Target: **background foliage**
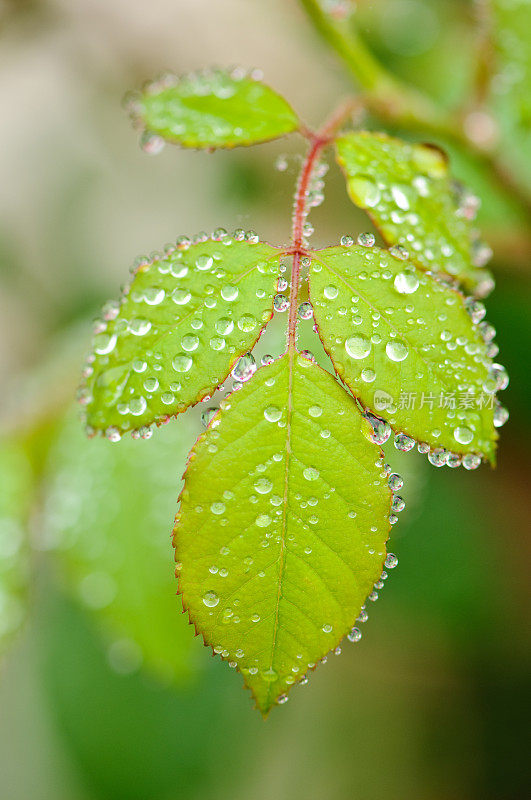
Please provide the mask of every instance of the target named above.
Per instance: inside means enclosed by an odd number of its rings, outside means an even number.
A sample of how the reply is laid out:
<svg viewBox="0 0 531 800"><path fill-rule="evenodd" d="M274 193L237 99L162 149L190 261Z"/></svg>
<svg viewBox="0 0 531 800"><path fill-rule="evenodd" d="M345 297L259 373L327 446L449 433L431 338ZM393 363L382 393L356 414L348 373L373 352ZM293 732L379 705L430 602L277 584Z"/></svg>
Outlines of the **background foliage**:
<svg viewBox="0 0 531 800"><path fill-rule="evenodd" d="M310 124L317 124L338 97L351 92L351 78L315 33L297 2L178 0L90 2L83 0L14 0L0 5L3 51L0 90L4 108L18 108L1 132L0 169L3 184L0 235L2 273L0 359L4 440L0 462L0 575L3 640L23 627L2 667L0 694L0 793L11 800L98 800L102 798L318 798L519 798L525 795L525 735L529 694L530 639L526 636L528 542L525 537L531 386L528 367L530 226L522 206L494 181L481 158L470 158L459 143L431 133L438 142L450 146L454 171L482 196L479 224L495 252L497 288L486 304L512 382L504 397L512 416L502 435L496 473L485 469L467 475L431 469L424 458L411 452L392 462L404 476L407 507L391 537L401 561L371 613L360 643L345 648L263 726L231 673L195 640L176 599L169 537L184 456L201 428L200 410L190 413L149 441L123 441L119 448L85 439L69 406L93 315L116 291L132 255L202 227L256 227L266 240L287 239L291 187L299 165L297 142L283 142L211 156L173 149L152 160L140 153L118 101L127 88L169 66L179 73L209 63L256 65ZM472 28L475 3L450 0L377 0L357 3L359 26L386 69L432 94L439 110L456 106L477 81L478 46ZM521 90L492 101L500 110L504 157L521 186L530 169L528 105ZM315 246L367 228L366 219L348 202L342 177L331 170L325 204L314 212ZM523 24L508 30L509 1L499 3L499 46L516 65L507 75L521 74L530 50ZM287 171L275 172L270 165L278 155L287 154ZM37 574L26 605L25 577Z"/></svg>

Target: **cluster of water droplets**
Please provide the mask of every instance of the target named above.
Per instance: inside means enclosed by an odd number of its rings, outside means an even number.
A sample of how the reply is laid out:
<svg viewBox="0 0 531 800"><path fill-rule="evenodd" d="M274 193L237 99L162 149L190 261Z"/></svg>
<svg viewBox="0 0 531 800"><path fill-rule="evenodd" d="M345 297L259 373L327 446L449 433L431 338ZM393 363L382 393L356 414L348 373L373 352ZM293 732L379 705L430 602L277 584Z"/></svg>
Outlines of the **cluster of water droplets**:
<svg viewBox="0 0 531 800"><path fill-rule="evenodd" d="M439 273L422 273L408 264L409 251L401 245L390 247L388 253L394 260L404 262L404 269L397 272L386 255L379 261L375 260L376 251L371 251L376 241L373 233L361 233L357 239L357 244L367 248L367 272L357 272L357 279L369 283L371 279L392 281L394 292L408 301L404 308L408 324L426 331L426 341L420 346L424 360L433 352L434 367L442 376L446 374L458 385L461 394L482 397L485 404L492 403L494 410L494 425L498 428L508 420L508 412L494 395L507 387L509 380L505 369L500 363L490 361L497 356L499 350L494 340L495 328L484 319L486 311L482 302L473 297L465 297L462 301L473 323L476 333L474 338L453 335L450 330L443 328L440 334L441 344L428 342L429 327L425 318L415 316L415 294L421 285L426 289L428 280L432 279L438 287L448 288L448 280ZM339 287L332 283L323 288L323 305L337 302L325 316L331 323L336 317L340 326L334 334L332 350L337 366L342 369L341 361L342 345L347 356L357 362L371 361L374 346L383 344L379 330L381 321L389 322L391 330L385 345L385 353L390 362L400 363L410 357L410 345L406 339L398 336L392 330L394 307L386 308L384 314L364 307L362 297L355 294L350 297L351 306L339 305ZM463 466L467 469L475 469L481 462L481 457L473 452L462 456L441 447L432 448L399 431L395 439L396 448L405 452L418 444L419 452L425 453L433 466ZM470 445L476 437L473 413L459 408L454 398L454 407L447 412L447 427L451 426L456 445ZM375 428L374 441L382 445L391 435L391 423L369 413L368 417ZM362 325L369 315L373 334L369 336L361 332L345 339L340 335L345 322L341 319L349 316L353 326ZM369 364L360 371L361 384L375 385L378 375L373 366ZM487 366L487 377L479 383L468 365L469 356L476 363ZM385 392L388 418L393 422L393 415L397 410L397 401ZM353 236L344 235L339 242L343 248L350 249L355 245ZM445 298L449 307L456 306L459 301L459 293L455 292ZM444 311L436 320L442 325L449 317ZM448 351L448 357L438 357L441 345ZM435 439L441 435L441 430L431 431ZM477 440L478 452L482 452L482 442ZM385 374L379 378L385 390Z"/></svg>
<svg viewBox="0 0 531 800"><path fill-rule="evenodd" d="M118 390L117 412L122 419L105 430L109 441L118 442L124 430L131 430L133 438L150 438L153 429L142 423L142 417L149 416L158 424L166 423L172 416L202 397L207 400L225 375L215 375L209 365L210 354L223 354L229 368L232 355L253 344L270 313L273 277L279 266L258 255L252 281L258 288L248 288L237 272L230 272L230 264L240 272L238 250L230 252L238 241L258 245L259 239L255 232L238 229L230 237L226 230L219 228L209 235L202 232L192 238L182 237L159 252L137 259L132 268L133 282L124 288L121 302L108 302L94 326L93 352L88 356L83 372L84 383L78 392L78 399L85 410L91 410L95 392L104 403L108 390L113 403ZM232 376L239 386L250 377L255 369L253 356L249 352L234 363ZM197 398L186 398L186 391L196 366L204 373L205 388ZM259 316L241 309L252 291L263 307ZM129 338L140 355L131 361L117 345ZM193 273L197 273L207 281L200 296L194 296ZM107 374L110 379L110 390L106 389ZM187 323L177 328L179 320Z"/></svg>
<svg viewBox="0 0 531 800"><path fill-rule="evenodd" d="M312 208L314 208L322 204L324 200L324 190L325 184L324 180L329 168L327 163L323 161L317 161L313 168L304 196L303 221L303 225L302 232L303 236L302 243L302 247L308 247L310 238L314 232L314 227L308 220L308 216ZM298 208L298 191L294 201L294 214L301 211Z"/></svg>
<svg viewBox="0 0 531 800"><path fill-rule="evenodd" d="M140 145L145 152L151 155L159 154L164 149L165 141L160 134L146 127L144 116L144 96L151 97L151 115L158 114L165 126L169 126L170 135L178 139L187 132L186 122L179 121L180 114L176 113L172 115L168 113L172 106L172 97L167 95L167 90L177 89L179 98L212 96L218 99L227 100L237 92L239 83L245 80L261 81L263 77L261 70L255 69L248 70L241 67L234 67L230 71L214 68L191 72L181 76L168 72L163 73L154 80L145 84L141 92L129 92L124 99L124 105L130 116L135 127L141 130ZM211 116L208 123L208 133L217 137L237 137L243 134L243 130L226 121L220 116ZM161 94L160 102L157 106L156 97Z"/></svg>
<svg viewBox="0 0 531 800"><path fill-rule="evenodd" d="M470 258L477 270L473 277L475 283L474 292L477 297L486 297L495 286L491 273L484 269L492 254L491 249L481 238L478 230L471 227L480 204L479 198L457 181L449 182L447 177L446 158L437 148L424 145L410 145L404 155L402 142L400 160L409 157L413 178L406 177L402 180L389 181L389 176L400 171L396 164L398 157L395 151L396 145L391 141L379 143L378 159L375 161L369 144L366 149L358 142L355 155L356 167L349 177L350 188L360 205L369 210L377 207L378 220L387 238L410 250L425 267L456 277L465 272ZM449 193L449 206L445 211L441 205L440 220L434 220L432 211L428 221L424 208L428 208L427 202L442 203ZM380 173L375 164L387 157L386 172ZM453 220L447 219L453 213Z"/></svg>

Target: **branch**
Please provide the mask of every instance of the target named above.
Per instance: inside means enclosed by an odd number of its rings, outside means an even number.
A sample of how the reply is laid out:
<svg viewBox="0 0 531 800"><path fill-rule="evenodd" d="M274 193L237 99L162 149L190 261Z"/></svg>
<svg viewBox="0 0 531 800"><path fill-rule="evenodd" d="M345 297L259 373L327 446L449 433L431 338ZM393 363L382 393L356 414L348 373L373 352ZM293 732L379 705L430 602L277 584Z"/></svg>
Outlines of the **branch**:
<svg viewBox="0 0 531 800"><path fill-rule="evenodd" d="M465 134L463 112L450 112L439 109L432 99L389 73L370 51L348 18L338 18L325 11L319 0L300 0L315 28L334 49L345 63L349 71L362 90L362 99L365 107L377 117L403 128L444 138L464 148L474 157L482 161L503 192L515 198L527 215L531 215L531 198L529 194L505 166L498 152L480 146ZM487 48L484 39L486 22L482 20L482 48ZM483 69L476 82L484 81ZM479 86L476 91L480 91L485 87Z"/></svg>

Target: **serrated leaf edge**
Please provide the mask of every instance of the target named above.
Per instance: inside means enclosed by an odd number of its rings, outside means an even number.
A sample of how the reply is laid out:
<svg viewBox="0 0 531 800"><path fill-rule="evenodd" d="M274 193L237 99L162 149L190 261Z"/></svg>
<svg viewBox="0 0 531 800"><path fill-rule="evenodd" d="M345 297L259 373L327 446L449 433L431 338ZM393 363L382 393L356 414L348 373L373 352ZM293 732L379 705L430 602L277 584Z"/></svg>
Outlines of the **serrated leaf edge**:
<svg viewBox="0 0 531 800"><path fill-rule="evenodd" d="M179 571L177 568L175 572L178 583L178 587L176 593L181 599L182 609L188 616L189 624L193 626L195 632L195 636L200 636L205 647L210 648L214 657L219 655L222 661L229 662L230 659L214 651L214 647L205 637L205 635L198 627L191 610L187 603L183 592L181 591L179 579ZM184 471L182 475L182 480L186 482L186 475L191 462L192 456L197 445L206 437L208 429L215 425L222 413L221 407L207 425L207 429L199 435L188 454ZM265 720L277 704L279 694L274 700L266 711L263 711L258 704L257 698L251 686L246 683L245 677L240 671L236 666L236 670L242 677L244 689L249 691L255 703L254 708L259 711ZM172 533L172 541L174 549L175 562L179 564L177 541L178 530L177 530L180 519L180 512L178 510L174 520L174 525ZM324 372L336 379L339 385L349 396L354 397L349 389L344 387L343 383L337 374L333 375L317 365L312 360L312 363ZM347 635L348 630L341 634L335 643L330 649L328 653L336 649ZM179 494L177 502L180 504L186 485L185 483ZM279 361L287 355L288 350L276 358L273 363ZM379 458L384 459L384 453L381 446L377 445L379 452ZM388 524L386 544L389 541L391 528L391 523ZM314 672L321 661L318 661L307 671ZM389 513L391 513L393 494L391 493L390 498ZM251 381L261 369L267 369L267 365L257 370ZM299 351L295 351L298 357L303 357ZM227 395L227 399L231 397L235 392L232 392ZM382 571L384 567L385 555L382 564ZM288 688L293 689L297 683ZM294 363L291 358L290 364Z"/></svg>

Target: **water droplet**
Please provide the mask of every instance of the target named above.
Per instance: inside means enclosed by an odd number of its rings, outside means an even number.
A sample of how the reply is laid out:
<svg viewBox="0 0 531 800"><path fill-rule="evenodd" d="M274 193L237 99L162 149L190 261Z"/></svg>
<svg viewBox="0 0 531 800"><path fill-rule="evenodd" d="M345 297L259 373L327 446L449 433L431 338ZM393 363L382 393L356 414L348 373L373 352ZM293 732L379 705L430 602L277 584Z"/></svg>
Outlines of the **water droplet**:
<svg viewBox="0 0 531 800"><path fill-rule="evenodd" d="M382 419L368 412L364 415L371 425L372 429L371 440L376 443L381 445L388 441L391 434L391 427L389 423Z"/></svg>
<svg viewBox="0 0 531 800"><path fill-rule="evenodd" d="M204 605L210 608L217 606L219 602L219 598L217 594L213 591L207 591L202 598Z"/></svg>
<svg viewBox="0 0 531 800"><path fill-rule="evenodd" d="M282 415L282 411L276 406L272 405L267 407L264 411L264 416L267 421L272 422L276 422L280 419Z"/></svg>
<svg viewBox="0 0 531 800"><path fill-rule="evenodd" d="M386 347L386 353L390 360L396 362L400 362L406 359L407 355L408 357L409 350L408 346L403 342L395 339L387 342Z"/></svg>
<svg viewBox="0 0 531 800"><path fill-rule="evenodd" d="M323 632L327 633L331 633L333 629L332 625L328 624L324 624L322 627Z"/></svg>
<svg viewBox="0 0 531 800"><path fill-rule="evenodd" d="M394 495L392 503L392 508L393 512L398 513L402 511L405 507L405 502L402 497L398 495Z"/></svg>
<svg viewBox="0 0 531 800"><path fill-rule="evenodd" d="M331 300L335 299L338 295L339 291L337 287L334 285L329 285L325 287L323 291L324 295L327 299Z"/></svg>
<svg viewBox="0 0 531 800"><path fill-rule="evenodd" d="M136 416L139 416L144 413L147 407L147 403L145 398L141 396L131 398L129 403L129 407L130 413Z"/></svg>
<svg viewBox="0 0 531 800"><path fill-rule="evenodd" d="M216 407L210 407L201 413L201 421L205 429L209 424L219 409Z"/></svg>
<svg viewBox="0 0 531 800"><path fill-rule="evenodd" d="M164 300L165 296L165 290L159 287L153 287L147 287L144 291L144 299L147 304L153 306L158 305Z"/></svg>
<svg viewBox="0 0 531 800"><path fill-rule="evenodd" d="M223 317L215 322L215 328L217 332L223 336L230 334L234 328L234 324L232 320L226 317Z"/></svg>
<svg viewBox="0 0 531 800"><path fill-rule="evenodd" d="M172 300L178 305L186 305L190 300L191 296L190 292L186 289L177 287L172 294Z"/></svg>
<svg viewBox="0 0 531 800"><path fill-rule="evenodd" d="M391 256L399 260L403 261L408 259L409 253L407 249L400 245L395 245L388 249Z"/></svg>
<svg viewBox="0 0 531 800"><path fill-rule="evenodd" d="M353 358L358 360L367 357L371 351L372 346L370 341L364 335L359 335L351 337L345 341L345 348L348 354Z"/></svg>
<svg viewBox="0 0 531 800"><path fill-rule="evenodd" d="M441 467L445 465L447 461L448 453L444 448L436 448L428 453L428 459L431 464L436 467Z"/></svg>
<svg viewBox="0 0 531 800"><path fill-rule="evenodd" d="M116 334L108 335L110 334L102 333L95 337L94 342L94 347L95 353L102 355L110 354L114 348L116 344L117 338Z"/></svg>
<svg viewBox="0 0 531 800"><path fill-rule="evenodd" d="M340 240L340 244L345 247L349 247L353 245L354 241L353 237L349 235L343 235Z"/></svg>
<svg viewBox="0 0 531 800"><path fill-rule="evenodd" d="M360 641L362 637L362 633L359 628L355 627L354 626L347 636L347 639L351 642L358 642Z"/></svg>
<svg viewBox="0 0 531 800"><path fill-rule="evenodd" d="M454 429L453 433L454 437L458 443L465 445L470 444L474 437L473 431L466 427L459 426Z"/></svg>
<svg viewBox="0 0 531 800"><path fill-rule="evenodd" d="M479 324L485 316L486 312L485 306L481 302L477 301L472 298L465 298L465 306L472 320L475 324Z"/></svg>
<svg viewBox="0 0 531 800"><path fill-rule="evenodd" d="M278 312L282 312L286 311L289 307L289 300L285 295L281 294L277 294L274 298L273 305L274 303L274 309Z"/></svg>
<svg viewBox="0 0 531 800"><path fill-rule="evenodd" d="M377 205L380 200L381 194L380 190L374 181L370 176L358 175L350 178L350 187L353 194L357 197L359 205L363 207L373 207Z"/></svg>
<svg viewBox="0 0 531 800"><path fill-rule="evenodd" d="M196 335L190 334L186 334L181 341L181 345L183 349L188 352L192 352L192 351L196 350L199 344L199 339Z"/></svg>
<svg viewBox="0 0 531 800"><path fill-rule="evenodd" d="M163 150L165 143L164 139L157 134L146 130L140 135L140 148L146 153L150 155L157 155Z"/></svg>
<svg viewBox="0 0 531 800"><path fill-rule="evenodd" d="M298 314L301 319L306 320L310 319L313 315L313 309L311 303L307 302L304 302L299 305Z"/></svg>
<svg viewBox="0 0 531 800"><path fill-rule="evenodd" d="M397 491L403 488L404 483L403 479L399 474L395 473L390 473L388 480L388 484L389 488L393 491Z"/></svg>
<svg viewBox="0 0 531 800"><path fill-rule="evenodd" d="M417 276L414 272L401 272L396 275L394 281L394 288L401 294L413 294L418 288L419 284L419 280Z"/></svg>
<svg viewBox="0 0 531 800"><path fill-rule="evenodd" d="M257 321L253 315L249 314L244 314L238 321L238 328L243 332L250 332L254 330L257 325Z"/></svg>
<svg viewBox="0 0 531 800"><path fill-rule="evenodd" d="M144 381L144 387L145 391L151 393L157 390L159 386L159 382L157 378L152 377L148 378Z"/></svg>
<svg viewBox="0 0 531 800"><path fill-rule="evenodd" d="M398 564L398 558L395 554L391 553L388 553L386 558L384 562L384 564L387 569L394 569Z"/></svg>
<svg viewBox="0 0 531 800"><path fill-rule="evenodd" d="M211 504L210 508L213 514L220 515L225 512L226 508L225 504L219 501L218 501Z"/></svg>
<svg viewBox="0 0 531 800"><path fill-rule="evenodd" d="M394 201L399 208L406 211L410 209L410 198L412 194L412 190L409 186L405 185L400 185L396 184L391 187L391 193Z"/></svg>
<svg viewBox="0 0 531 800"><path fill-rule="evenodd" d="M212 267L214 262L212 257L206 254L198 256L195 263L198 270L203 271L210 270Z"/></svg>
<svg viewBox="0 0 531 800"><path fill-rule="evenodd" d="M273 486L273 484L269 479L265 477L261 477L255 481L254 486L255 490L260 494L266 494L270 492Z"/></svg>
<svg viewBox="0 0 531 800"><path fill-rule="evenodd" d="M506 389L509 383L509 378L505 368L500 364L494 363L489 367L488 376L483 385L484 391L490 394Z"/></svg>
<svg viewBox="0 0 531 800"><path fill-rule="evenodd" d="M184 354L177 354L172 361L172 365L175 371L182 373L186 372L190 370L193 364L193 360L191 357Z"/></svg>
<svg viewBox="0 0 531 800"><path fill-rule="evenodd" d="M238 297L239 291L237 287L229 284L222 287L221 291L221 295L223 299L229 302L235 301Z"/></svg>
<svg viewBox="0 0 531 800"><path fill-rule="evenodd" d="M375 380L376 374L374 370L370 368L364 368L361 372L361 377L364 382L369 383L373 382Z"/></svg>
<svg viewBox="0 0 531 800"><path fill-rule="evenodd" d="M480 466L481 462L481 457L476 454L469 453L464 456L462 460L462 464L465 469L470 470L475 470Z"/></svg>
<svg viewBox="0 0 531 800"><path fill-rule="evenodd" d="M357 241L360 246L369 247L373 247L375 243L375 235L369 232L365 232L358 235Z"/></svg>
<svg viewBox="0 0 531 800"><path fill-rule="evenodd" d="M250 352L239 358L234 366L231 374L234 379L241 382L245 382L249 380L257 369L255 359Z"/></svg>
<svg viewBox="0 0 531 800"><path fill-rule="evenodd" d="M319 471L313 467L308 467L303 470L303 475L305 479L311 481L316 480L319 476Z"/></svg>
<svg viewBox="0 0 531 800"><path fill-rule="evenodd" d="M504 425L507 421L509 417L509 413L507 409L499 403L496 399L494 405L494 410L493 421L495 427L500 427Z"/></svg>
<svg viewBox="0 0 531 800"><path fill-rule="evenodd" d="M271 517L267 514L259 514L256 519L255 522L258 527L266 527L270 525L272 520Z"/></svg>
<svg viewBox="0 0 531 800"><path fill-rule="evenodd" d="M396 449L403 452L407 452L411 450L415 445L415 440L405 434L396 434L394 442Z"/></svg>

